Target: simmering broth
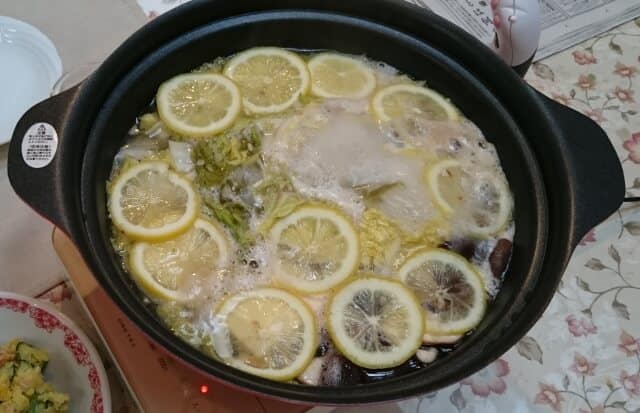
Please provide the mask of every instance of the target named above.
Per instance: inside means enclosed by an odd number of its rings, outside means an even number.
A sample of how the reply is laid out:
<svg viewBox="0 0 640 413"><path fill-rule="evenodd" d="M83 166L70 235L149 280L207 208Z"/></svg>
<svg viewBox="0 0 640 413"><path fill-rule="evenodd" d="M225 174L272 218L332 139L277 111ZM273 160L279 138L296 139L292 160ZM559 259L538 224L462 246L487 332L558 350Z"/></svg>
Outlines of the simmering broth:
<svg viewBox="0 0 640 413"><path fill-rule="evenodd" d="M510 258L514 233L512 196L493 145L486 140L479 129L445 97L383 63L336 53L297 54L278 48L257 48L219 59L163 83L147 113L139 117L114 162L108 190L114 247L127 271L155 305L159 316L175 334L210 356L245 371L271 379L315 385L347 385L376 381L425 367L454 348L478 324L497 293Z"/></svg>

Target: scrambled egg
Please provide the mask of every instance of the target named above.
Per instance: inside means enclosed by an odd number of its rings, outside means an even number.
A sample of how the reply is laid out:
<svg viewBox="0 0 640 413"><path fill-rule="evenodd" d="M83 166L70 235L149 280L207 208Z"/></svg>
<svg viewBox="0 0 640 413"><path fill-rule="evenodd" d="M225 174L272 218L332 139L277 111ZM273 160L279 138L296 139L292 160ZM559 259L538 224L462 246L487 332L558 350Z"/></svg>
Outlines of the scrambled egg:
<svg viewBox="0 0 640 413"><path fill-rule="evenodd" d="M42 374L49 359L47 353L18 339L14 339L0 348L0 413L67 413L69 396L55 391L51 385L45 382Z"/></svg>

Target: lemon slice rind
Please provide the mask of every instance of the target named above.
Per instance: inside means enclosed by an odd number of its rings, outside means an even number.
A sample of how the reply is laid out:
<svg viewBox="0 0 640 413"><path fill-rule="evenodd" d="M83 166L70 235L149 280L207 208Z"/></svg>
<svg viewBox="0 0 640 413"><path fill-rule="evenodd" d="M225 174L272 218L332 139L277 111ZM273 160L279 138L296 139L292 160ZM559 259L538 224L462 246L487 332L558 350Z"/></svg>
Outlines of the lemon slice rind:
<svg viewBox="0 0 640 413"><path fill-rule="evenodd" d="M311 91L314 95L325 98L340 98L361 99L371 94L375 88L376 84L376 80L373 71L362 62L356 59L343 55L332 53L321 53L310 59L308 63L309 70L311 77ZM331 60L336 61L344 65L350 65L353 67L349 70L355 71L363 78L364 82L358 90L354 91L346 91L346 93L338 93L327 90L326 86L323 86L321 76L318 72L322 65L330 64ZM339 76L339 74L334 75Z"/></svg>
<svg viewBox="0 0 640 413"><path fill-rule="evenodd" d="M405 286L397 281L373 276L365 276L356 279L342 286L330 299L328 306L327 327L334 343L343 355L357 365L362 367L375 369L392 367L400 365L413 356L422 343L424 324L423 312L415 295ZM344 309L353 302L354 295L365 289L383 291L396 297L396 302L403 306L407 322L406 337L390 351L374 351L368 352L362 349L347 332L344 326ZM371 317L367 313L364 317ZM360 308L361 313L365 310Z"/></svg>
<svg viewBox="0 0 640 413"><path fill-rule="evenodd" d="M455 168L460 167L460 162L453 159L448 159L439 162L430 168L428 172L428 184L437 206L445 215L449 215L453 213L454 209L444 198L439 188L439 177L443 170L450 168Z"/></svg>
<svg viewBox="0 0 640 413"><path fill-rule="evenodd" d="M312 360L317 346L317 334L315 317L307 305L300 299L291 293L279 288L262 288L257 290L241 292L226 299L220 304L216 313L217 320L222 320L224 330L230 328L225 325L227 317L232 313L239 304L248 299L273 298L284 301L292 311L296 312L304 326L304 345L294 362L283 369L268 368L264 369L255 367L233 357L231 351L227 357L223 357L224 361L236 368L254 375L278 381L285 381L290 380L298 376ZM214 346L231 346L229 337L222 338L220 333L214 342ZM217 351L219 355L229 351Z"/></svg>
<svg viewBox="0 0 640 413"><path fill-rule="evenodd" d="M472 234L477 236L484 237L498 233L505 228L511 216L511 206L512 202L509 194L509 190L505 182L499 177L490 177L484 176L487 181L494 186L499 194L499 211L494 217L492 225L482 227L476 224L474 220L470 220L467 223ZM451 205L447 201L442 195L440 187L439 177L445 169L452 168L461 168L460 162L454 159L445 159L432 166L427 172L427 181L430 191L439 210L444 214L448 216L454 213L456 209Z"/></svg>
<svg viewBox="0 0 640 413"><path fill-rule="evenodd" d="M436 248L437 249L425 249L417 252L406 260L398 271L398 276L401 281L411 289L414 289L409 283L407 279L410 272L430 260L436 260L453 266L459 270L464 274L466 283L471 286L474 292L474 301L471 305L471 309L465 318L453 322L445 323L440 322L436 315L425 309L425 334L438 336L463 334L477 326L483 318L486 310L486 295L483 281L481 277L473 267L464 257L452 252Z"/></svg>
<svg viewBox="0 0 640 413"><path fill-rule="evenodd" d="M499 194L499 211L494 220L493 225L481 227L477 225L472 221L472 233L478 236L484 237L496 234L505 229L510 220L512 212L512 199L510 195L509 189L505 181L501 177L487 176L483 177L494 186Z"/></svg>
<svg viewBox="0 0 640 413"><path fill-rule="evenodd" d="M241 109L241 96L238 87L230 80L223 75L211 73L194 73L179 75L174 77L165 82L159 87L156 100L159 115L169 128L180 134L190 137L203 137L212 136L228 128L235 120L239 114ZM180 85L189 81L210 82L222 87L230 94L230 100L227 106L225 115L221 119L212 120L207 126L195 126L178 118L172 111L170 99L170 94Z"/></svg>
<svg viewBox="0 0 640 413"><path fill-rule="evenodd" d="M114 225L131 237L138 240L153 241L168 239L187 230L197 217L199 209L199 199L189 180L170 170L167 163L159 161L146 161L134 166L127 170L117 178L113 185L108 204L111 219ZM165 174L170 182L186 192L187 198L184 214L176 221L157 228L150 228L130 222L123 214L121 204L123 197L122 190L129 180L145 170L151 170Z"/></svg>
<svg viewBox="0 0 640 413"><path fill-rule="evenodd" d="M178 301L184 301L190 299L189 295L182 291L169 289L157 282L153 274L149 271L144 262L144 255L147 248L152 248L154 244L146 242L137 242L131 248L129 254L129 259L131 272L134 278L147 294L158 299ZM223 231L214 224L204 219L197 219L193 225L193 229L198 229L207 232L211 238L217 244L218 255L216 267L222 267L228 263L230 255L229 246Z"/></svg>
<svg viewBox="0 0 640 413"><path fill-rule="evenodd" d="M339 212L331 208L316 206L304 206L297 209L292 213L276 222L270 230L269 236L273 246L278 244L281 234L287 227L295 225L297 221L306 218L325 219L331 221L339 230L347 245L347 250L339 268L323 280L303 280L293 274L289 274L282 266L280 259L276 259L275 274L276 282L289 286L294 289L306 293L320 293L338 285L351 275L357 268L359 261L359 237L351 222Z"/></svg>
<svg viewBox="0 0 640 413"><path fill-rule="evenodd" d="M264 56L269 55L284 58L290 65L296 69L300 78L300 85L298 89L290 92L291 96L285 101L279 104L273 104L266 106L261 106L252 102L248 96L242 96L242 103L245 109L251 114L269 114L281 112L287 109L297 102L300 97L308 91L310 83L310 77L306 63L298 56L294 53L287 50L275 47L258 47L240 53L229 60L224 69L224 75L235 81L234 74L238 67L254 57L262 55Z"/></svg>
<svg viewBox="0 0 640 413"><path fill-rule="evenodd" d="M374 113L380 121L386 122L391 120L391 118L386 112L384 105L384 99L392 94L401 92L410 93L426 96L433 101L445 111L449 120L458 120L459 117L458 112L452 104L440 94L430 89L412 84L406 84L397 84L385 87L377 92L372 99L372 108Z"/></svg>

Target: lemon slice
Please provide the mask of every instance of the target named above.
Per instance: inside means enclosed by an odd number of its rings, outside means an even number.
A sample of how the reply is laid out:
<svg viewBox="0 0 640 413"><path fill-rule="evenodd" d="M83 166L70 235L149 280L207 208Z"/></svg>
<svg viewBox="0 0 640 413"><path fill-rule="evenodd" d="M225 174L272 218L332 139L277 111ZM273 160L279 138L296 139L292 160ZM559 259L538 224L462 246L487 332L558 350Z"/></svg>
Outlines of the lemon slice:
<svg viewBox="0 0 640 413"><path fill-rule="evenodd" d="M195 220L199 211L199 199L189 180L169 170L168 164L160 161L140 162L118 176L113 184L108 206L113 224L132 238L149 241L158 241L168 239L187 230Z"/></svg>
<svg viewBox="0 0 640 413"><path fill-rule="evenodd" d="M363 98L371 94L375 88L376 83L373 71L362 62L353 58L333 53L322 53L313 57L308 63L311 79L311 92L317 96L327 98L349 98L356 99Z"/></svg>
<svg viewBox="0 0 640 413"><path fill-rule="evenodd" d="M310 83L308 70L304 61L294 53L283 49L272 47L262 47L251 49L235 55L227 64L224 70L224 74L234 81L239 87L242 93L242 101L246 111L253 114L264 114L281 112L296 103L301 95L307 92Z"/></svg>
<svg viewBox="0 0 640 413"><path fill-rule="evenodd" d="M377 92L372 99L372 108L378 119L385 122L395 119L405 119L408 117L422 117L427 119L443 121L446 120L457 120L459 116L455 107L446 99L436 92L430 89L412 84L396 84L384 88Z"/></svg>
<svg viewBox="0 0 640 413"><path fill-rule="evenodd" d="M344 280L354 272L359 262L359 238L350 220L341 213L331 208L318 206L303 206L274 224L269 233L269 237L275 252L276 259L275 276L278 281L297 290L308 293L322 292L335 286Z"/></svg>
<svg viewBox="0 0 640 413"><path fill-rule="evenodd" d="M354 363L364 368L386 368L400 365L413 356L421 344L424 326L423 312L414 294L398 281L368 276L350 282L341 288L331 298L328 309L327 327L333 341L342 354Z"/></svg>
<svg viewBox="0 0 640 413"><path fill-rule="evenodd" d="M471 265L460 255L441 249L420 250L404 263L399 270L399 277L417 296L425 312L425 333L432 335L452 335L465 333L479 324L485 314L486 304L486 296L482 279Z"/></svg>
<svg viewBox="0 0 640 413"><path fill-rule="evenodd" d="M232 81L221 75L217 74L194 73L176 76L161 85L156 96L156 101L159 115L169 128L180 134L191 137L202 137L211 136L228 128L234 122L241 110L241 99L239 89Z"/></svg>
<svg viewBox="0 0 640 413"><path fill-rule="evenodd" d="M182 287L193 277L202 278L211 275L217 268L221 268L227 265L229 260L229 248L224 232L214 224L204 219L197 219L191 229L176 238L167 241L156 243L139 242L134 244L130 251L130 263L131 273L139 284L149 295L159 299L179 301L187 300L189 296Z"/></svg>
<svg viewBox="0 0 640 413"><path fill-rule="evenodd" d="M218 355L232 366L255 375L275 380L284 381L292 379L300 374L313 358L317 347L316 326L313 314L303 301L289 292L274 288L264 288L239 293L223 301L217 312L216 318L220 325L220 331L213 338L214 347Z"/></svg>
<svg viewBox="0 0 640 413"><path fill-rule="evenodd" d="M456 214L462 218L468 226L469 232L478 236L488 236L496 233L505 228L511 216L512 206L512 200L510 192L504 179L496 174L485 171L468 174L457 160L450 159L438 162L428 170L427 175L428 184L436 205L447 216Z"/></svg>

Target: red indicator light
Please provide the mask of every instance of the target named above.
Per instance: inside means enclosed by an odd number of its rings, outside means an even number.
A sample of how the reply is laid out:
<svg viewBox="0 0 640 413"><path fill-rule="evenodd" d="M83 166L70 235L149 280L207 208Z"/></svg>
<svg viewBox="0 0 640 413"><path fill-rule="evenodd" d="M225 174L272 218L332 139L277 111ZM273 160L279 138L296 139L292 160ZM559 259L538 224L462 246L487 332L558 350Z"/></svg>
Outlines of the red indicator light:
<svg viewBox="0 0 640 413"><path fill-rule="evenodd" d="M206 385L201 385L199 389L201 394L207 394L209 390L209 387Z"/></svg>

